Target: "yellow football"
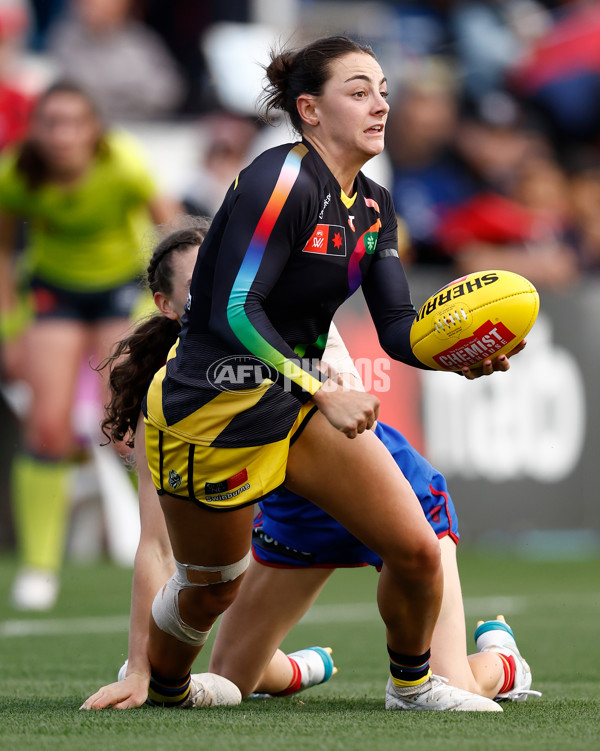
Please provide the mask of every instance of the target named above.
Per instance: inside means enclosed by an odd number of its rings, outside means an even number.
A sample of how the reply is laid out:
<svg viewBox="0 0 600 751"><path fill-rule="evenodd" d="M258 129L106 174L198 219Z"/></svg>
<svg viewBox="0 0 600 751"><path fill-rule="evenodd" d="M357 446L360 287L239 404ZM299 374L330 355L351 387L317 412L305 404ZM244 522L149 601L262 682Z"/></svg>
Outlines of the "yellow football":
<svg viewBox="0 0 600 751"><path fill-rule="evenodd" d="M525 278L515 273L501 270L491 270L473 273L453 281L435 293L422 305L412 326L410 339L413 352L420 361L433 369L447 371L460 371L464 365L473 366L488 358L495 358L511 350L522 341L534 324L539 310L539 296L534 286Z"/></svg>

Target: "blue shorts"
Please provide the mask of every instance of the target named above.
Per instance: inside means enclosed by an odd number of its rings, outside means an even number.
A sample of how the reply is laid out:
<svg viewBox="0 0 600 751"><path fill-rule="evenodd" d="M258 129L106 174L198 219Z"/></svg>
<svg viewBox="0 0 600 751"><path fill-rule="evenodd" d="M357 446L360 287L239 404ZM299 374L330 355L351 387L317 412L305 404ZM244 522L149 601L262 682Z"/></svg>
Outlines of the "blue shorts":
<svg viewBox="0 0 600 751"><path fill-rule="evenodd" d="M255 520L253 535L253 552L255 559L266 565L288 568L309 567L326 568L363 566L370 565L381 568L381 559L330 516L309 501L283 488L260 501L260 511ZM390 452L412 487L422 506L426 517L439 539L448 535L457 543L459 538L457 516L444 479L408 442L404 436L392 427L379 422L375 432Z"/></svg>

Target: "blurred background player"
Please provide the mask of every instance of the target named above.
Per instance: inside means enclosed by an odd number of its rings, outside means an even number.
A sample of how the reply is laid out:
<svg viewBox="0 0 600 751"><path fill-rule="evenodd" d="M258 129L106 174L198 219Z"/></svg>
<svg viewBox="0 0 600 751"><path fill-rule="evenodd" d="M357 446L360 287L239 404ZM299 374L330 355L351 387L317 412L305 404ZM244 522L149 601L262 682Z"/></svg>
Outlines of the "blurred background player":
<svg viewBox="0 0 600 751"><path fill-rule="evenodd" d="M35 318L23 337L3 342L3 363L6 377L22 377L32 389L32 403L25 420L23 451L13 463L14 518L21 566L12 590L13 605L21 609L43 610L52 607L56 598L68 516L67 484L69 460L75 449L70 415L83 358L104 359L115 341L123 336L140 292L138 279L144 267L141 247L143 236L151 230L153 220L162 223L174 215L177 206L160 195L137 143L127 134L106 131L91 98L78 86L68 82L57 82L40 97L33 113L28 139L3 155L0 161L0 305L4 322L10 322L22 306L22 288L25 284ZM26 246L16 274L14 260L20 219L27 222Z"/></svg>

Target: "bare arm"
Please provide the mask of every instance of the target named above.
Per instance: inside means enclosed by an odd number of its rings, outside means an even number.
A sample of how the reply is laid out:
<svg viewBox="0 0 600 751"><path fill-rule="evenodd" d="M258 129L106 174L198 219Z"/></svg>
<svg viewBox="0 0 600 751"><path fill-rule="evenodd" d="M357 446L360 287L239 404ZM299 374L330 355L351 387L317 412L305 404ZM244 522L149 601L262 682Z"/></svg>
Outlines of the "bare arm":
<svg viewBox="0 0 600 751"><path fill-rule="evenodd" d="M124 681L110 684L101 688L84 702L81 709L103 709L108 707L123 709L138 707L145 702L150 678L150 665L147 654L150 615L153 600L159 588L175 571L170 543L163 514L148 468L145 449L143 420L140 416L136 432L135 453L138 472L141 528L140 540L135 558L132 591L127 675Z"/></svg>
<svg viewBox="0 0 600 751"><path fill-rule="evenodd" d="M163 224L171 221L184 212L180 203L165 195L158 195L149 201L148 208L153 222L157 225Z"/></svg>

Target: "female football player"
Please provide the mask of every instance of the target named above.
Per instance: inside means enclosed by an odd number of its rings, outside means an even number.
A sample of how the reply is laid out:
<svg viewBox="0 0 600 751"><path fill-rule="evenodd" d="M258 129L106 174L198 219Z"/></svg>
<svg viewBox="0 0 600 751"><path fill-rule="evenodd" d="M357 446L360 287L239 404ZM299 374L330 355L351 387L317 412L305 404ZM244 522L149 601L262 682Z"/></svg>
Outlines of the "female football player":
<svg viewBox="0 0 600 751"><path fill-rule="evenodd" d="M268 70L267 112L276 107L286 112L303 140L265 151L235 179L213 221L194 272L181 334L167 361L153 379L144 404L146 449L153 482L159 494L175 559L176 573L161 587L153 603L148 650L152 673L149 696L157 704L186 703L191 691L190 668L218 616L233 602L249 563L254 504L282 485L317 504L382 558L377 605L385 623L390 666L385 705L390 709L466 710L477 706L480 698L432 678L429 662L431 641L442 600L443 578L439 543L409 485L388 451L370 430L378 415L378 399L367 393L346 390L317 369L334 312L361 285L383 348L394 358L420 367L410 348L409 331L415 315L397 248L396 216L388 192L361 174L363 164L382 150L388 109L386 79L372 51L344 37L332 37L274 56ZM508 368L507 356L484 364L474 376Z"/></svg>
<svg viewBox="0 0 600 751"><path fill-rule="evenodd" d="M336 566L381 565L381 560L315 505L284 491L263 499L253 533L254 556L237 599L223 617L211 658L211 670L228 677L246 695L253 691L286 695L327 679L332 673L332 660L325 650L314 648L287 655L277 649L285 635L310 606ZM120 344L114 355L110 381L112 397L104 424L105 431L116 440L134 443L138 465L142 530L134 571L128 663L121 682L103 687L84 703L83 709L139 707L148 697L150 666L147 653L150 609L157 586L173 573L174 567L166 526L145 461L142 422L138 420L141 397L153 373L176 340L194 265L205 226L197 219L188 228L172 233L157 246L148 269L148 281L162 315L151 319ZM440 539L444 576L444 594L441 613L434 632L432 666L457 686L489 697L514 698L526 696L531 680L530 672L507 629L486 625L500 644L467 660L464 618L456 558L457 526L453 505L442 476L431 468L397 431L380 423L376 428L378 436L415 489L426 517ZM361 383L340 337L332 326L324 357L346 384L359 389ZM204 692L195 692L196 704L219 702L206 686ZM192 682L201 686L206 677L192 676Z"/></svg>

